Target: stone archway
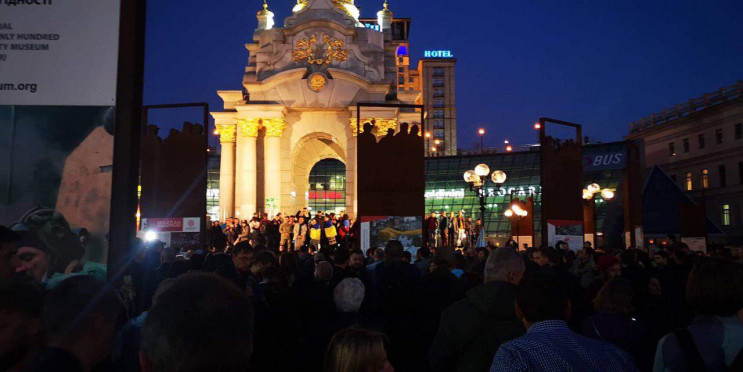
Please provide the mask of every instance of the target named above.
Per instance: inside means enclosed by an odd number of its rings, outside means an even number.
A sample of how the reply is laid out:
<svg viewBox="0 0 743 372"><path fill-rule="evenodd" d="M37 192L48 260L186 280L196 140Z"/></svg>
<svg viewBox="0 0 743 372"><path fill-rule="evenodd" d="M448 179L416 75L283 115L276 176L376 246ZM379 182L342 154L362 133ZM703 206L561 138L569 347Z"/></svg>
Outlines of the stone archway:
<svg viewBox="0 0 743 372"><path fill-rule="evenodd" d="M335 159L347 164L345 151L343 147L333 140L333 136L326 133L317 132L311 133L301 138L294 147L292 151L292 202L293 208L292 212L308 206L309 178L310 171L315 164L321 160L326 159Z"/></svg>

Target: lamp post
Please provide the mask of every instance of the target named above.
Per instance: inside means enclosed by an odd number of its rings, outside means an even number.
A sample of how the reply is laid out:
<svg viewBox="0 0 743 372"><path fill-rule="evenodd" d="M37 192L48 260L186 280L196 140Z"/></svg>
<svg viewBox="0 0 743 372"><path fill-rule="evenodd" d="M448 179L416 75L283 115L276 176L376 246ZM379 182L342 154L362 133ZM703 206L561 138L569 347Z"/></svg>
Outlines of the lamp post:
<svg viewBox="0 0 743 372"><path fill-rule="evenodd" d="M484 128L479 128L478 131L478 135L480 138L480 150L482 154L484 150L484 136L486 132Z"/></svg>
<svg viewBox="0 0 743 372"><path fill-rule="evenodd" d="M598 233L597 219L596 197L600 195L603 200L608 201L612 200L614 198L615 194L613 190L606 188L601 188L599 184L595 183L590 183L582 192L582 198L588 203L592 204L594 228L594 247L596 244Z"/></svg>
<svg viewBox="0 0 743 372"><path fill-rule="evenodd" d="M518 246L517 249L521 248L520 247L520 235L519 231L520 223L521 219L527 217L528 213L526 209L521 207L520 202L519 204L518 199L516 202L512 202L509 208L504 213L505 217L512 219L512 224L514 218L516 221L516 237L517 237L516 241Z"/></svg>
<svg viewBox="0 0 743 372"><path fill-rule="evenodd" d="M505 183L507 176L505 172L498 170L496 170L491 173L489 167L485 164L478 164L474 170L469 170L464 173L464 180L469 184L470 190L476 192L479 200L483 233L485 230L485 213L487 197L487 193L484 189L489 174L491 180L496 186L496 192Z"/></svg>

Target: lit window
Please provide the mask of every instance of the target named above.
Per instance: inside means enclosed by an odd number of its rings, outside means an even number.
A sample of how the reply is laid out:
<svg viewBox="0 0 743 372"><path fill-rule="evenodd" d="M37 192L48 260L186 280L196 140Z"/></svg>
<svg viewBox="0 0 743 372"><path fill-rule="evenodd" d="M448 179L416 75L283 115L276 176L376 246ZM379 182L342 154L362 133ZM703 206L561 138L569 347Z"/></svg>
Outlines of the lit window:
<svg viewBox="0 0 743 372"><path fill-rule="evenodd" d="M702 183L702 188L707 189L709 186L709 171L708 169L704 169L701 171Z"/></svg>
<svg viewBox="0 0 743 372"><path fill-rule="evenodd" d="M726 226L730 226L731 224L730 210L730 206L726 204L722 206L722 225Z"/></svg>
<svg viewBox="0 0 743 372"><path fill-rule="evenodd" d="M692 174L691 172L687 172L686 174L685 172L685 187L686 191L692 191L693 189L693 181Z"/></svg>

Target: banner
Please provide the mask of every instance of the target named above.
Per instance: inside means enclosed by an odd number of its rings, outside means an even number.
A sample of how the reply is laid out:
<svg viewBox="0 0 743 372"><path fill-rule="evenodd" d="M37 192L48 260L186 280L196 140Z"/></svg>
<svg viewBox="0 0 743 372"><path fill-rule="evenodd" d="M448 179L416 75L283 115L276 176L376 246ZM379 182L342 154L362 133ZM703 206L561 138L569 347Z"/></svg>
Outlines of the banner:
<svg viewBox="0 0 743 372"><path fill-rule="evenodd" d="M38 282L80 272L94 273L105 279L105 265L107 261L113 162L113 139L118 53L120 0L0 0L0 224L36 239L32 245L19 247L20 268L19 275L32 274ZM33 252L50 268L41 274L28 269L32 264L23 260Z"/></svg>

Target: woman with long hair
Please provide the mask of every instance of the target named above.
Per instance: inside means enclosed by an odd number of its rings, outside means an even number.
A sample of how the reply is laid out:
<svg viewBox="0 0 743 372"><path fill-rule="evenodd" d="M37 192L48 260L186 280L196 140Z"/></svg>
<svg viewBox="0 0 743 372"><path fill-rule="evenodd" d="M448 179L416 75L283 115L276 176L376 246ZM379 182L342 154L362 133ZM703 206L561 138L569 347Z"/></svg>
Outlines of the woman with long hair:
<svg viewBox="0 0 743 372"><path fill-rule="evenodd" d="M389 362L387 358L387 340L385 335L381 333L369 330L348 328L340 331L333 336L325 356L324 367L324 372L374 372L379 371L392 372L394 369Z"/></svg>

